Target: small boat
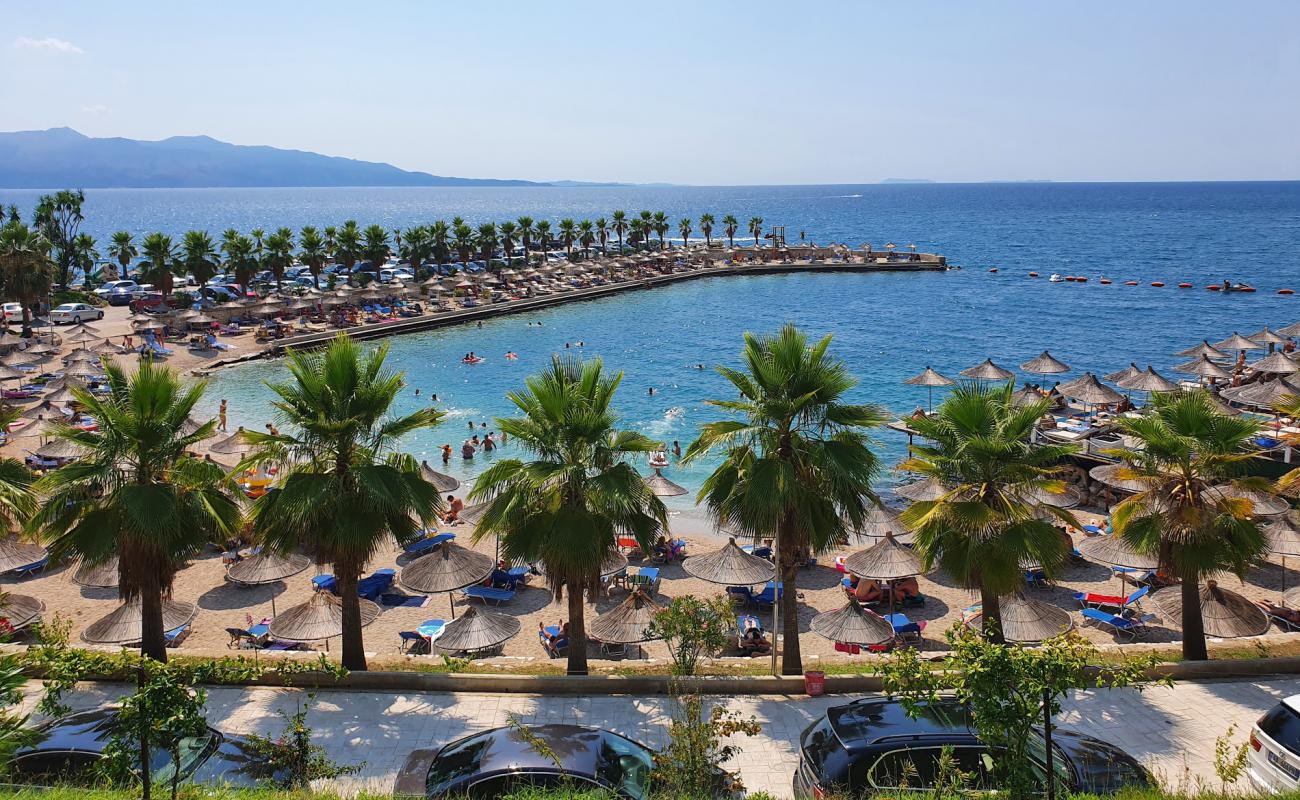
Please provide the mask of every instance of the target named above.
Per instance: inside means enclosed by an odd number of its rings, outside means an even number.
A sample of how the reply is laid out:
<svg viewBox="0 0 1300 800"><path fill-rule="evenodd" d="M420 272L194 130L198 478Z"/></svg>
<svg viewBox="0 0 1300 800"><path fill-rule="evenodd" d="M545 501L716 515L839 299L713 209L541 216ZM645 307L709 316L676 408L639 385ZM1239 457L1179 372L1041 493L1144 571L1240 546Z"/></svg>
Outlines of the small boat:
<svg viewBox="0 0 1300 800"><path fill-rule="evenodd" d="M1178 284L1178 288L1193 288L1193 285L1191 283L1183 282Z"/></svg>
<svg viewBox="0 0 1300 800"><path fill-rule="evenodd" d="M1220 283L1206 286L1206 289L1210 291L1222 291L1223 287Z"/></svg>
<svg viewBox="0 0 1300 800"><path fill-rule="evenodd" d="M1277 294L1282 295L1290 295L1294 294L1294 290L1287 288L1277 290Z"/></svg>
<svg viewBox="0 0 1300 800"><path fill-rule="evenodd" d="M1109 285L1113 282L1109 279L1104 277L1099 279L1099 283L1103 285Z"/></svg>
<svg viewBox="0 0 1300 800"><path fill-rule="evenodd" d="M1080 276L1076 277L1076 282L1085 283L1090 279L1086 276Z"/></svg>
<svg viewBox="0 0 1300 800"><path fill-rule="evenodd" d="M1150 284L1151 287L1158 288L1163 288L1165 284L1160 281L1155 281Z"/></svg>
<svg viewBox="0 0 1300 800"><path fill-rule="evenodd" d="M1064 280L1061 275L1054 273L1049 278L1049 282L1061 282Z"/></svg>
<svg viewBox="0 0 1300 800"><path fill-rule="evenodd" d="M989 271L991 273L996 273L998 272L998 268L994 267L995 268L990 268Z"/></svg>
<svg viewBox="0 0 1300 800"><path fill-rule="evenodd" d="M661 450L650 455L648 462L650 467L657 469L661 469L669 466L669 460L666 452Z"/></svg>
<svg viewBox="0 0 1300 800"><path fill-rule="evenodd" d="M1034 278L1035 278L1039 277L1039 273L1037 272L1029 272L1027 277Z"/></svg>
<svg viewBox="0 0 1300 800"><path fill-rule="evenodd" d="M1123 284L1126 286L1137 286L1139 282L1135 281L1127 281Z"/></svg>

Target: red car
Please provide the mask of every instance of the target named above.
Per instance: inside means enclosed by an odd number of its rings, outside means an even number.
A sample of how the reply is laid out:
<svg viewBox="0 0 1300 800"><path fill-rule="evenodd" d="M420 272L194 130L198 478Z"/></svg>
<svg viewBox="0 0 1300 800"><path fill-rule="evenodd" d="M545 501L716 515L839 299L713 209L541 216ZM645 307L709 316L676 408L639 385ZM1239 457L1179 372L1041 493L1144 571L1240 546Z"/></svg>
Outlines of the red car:
<svg viewBox="0 0 1300 800"><path fill-rule="evenodd" d="M161 314L173 309L180 307L175 297L165 297L161 292L150 292L142 298L130 301L129 308L133 312Z"/></svg>

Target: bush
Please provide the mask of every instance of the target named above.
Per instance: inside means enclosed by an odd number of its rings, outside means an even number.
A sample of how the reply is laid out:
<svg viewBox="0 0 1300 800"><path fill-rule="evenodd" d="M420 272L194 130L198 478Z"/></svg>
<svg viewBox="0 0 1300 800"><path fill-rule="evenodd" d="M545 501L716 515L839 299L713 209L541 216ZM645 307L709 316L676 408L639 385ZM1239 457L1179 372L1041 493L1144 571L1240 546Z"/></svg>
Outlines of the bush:
<svg viewBox="0 0 1300 800"><path fill-rule="evenodd" d="M721 703L708 704L700 695L686 694L675 698L677 707L669 731L669 744L663 752L656 754L653 781L656 795L665 798L711 798L728 796L741 789L739 780L734 779L724 771L724 765L740 750L735 744L723 744L723 738L739 735L754 736L761 732L761 726L754 718L744 719Z"/></svg>
<svg viewBox="0 0 1300 800"><path fill-rule="evenodd" d="M86 292L70 290L61 290L53 293L51 297L52 306L57 306L64 303L84 303L96 307L103 307L107 305L106 301L91 292Z"/></svg>
<svg viewBox="0 0 1300 800"><path fill-rule="evenodd" d="M679 676L694 675L700 657L716 655L724 648L730 638L734 617L732 605L726 597L718 596L705 601L690 595L674 598L671 604L656 616L650 628L650 636L665 640L673 659L672 673Z"/></svg>
<svg viewBox="0 0 1300 800"><path fill-rule="evenodd" d="M315 696L309 693L305 703L299 703L298 710L292 715L280 714L287 721L283 733L274 739L253 734L248 736L249 749L259 757L257 771L263 778L284 789L305 789L313 780L334 778L357 773L365 764L339 766L329 759L323 747L311 742L312 730L305 722Z"/></svg>

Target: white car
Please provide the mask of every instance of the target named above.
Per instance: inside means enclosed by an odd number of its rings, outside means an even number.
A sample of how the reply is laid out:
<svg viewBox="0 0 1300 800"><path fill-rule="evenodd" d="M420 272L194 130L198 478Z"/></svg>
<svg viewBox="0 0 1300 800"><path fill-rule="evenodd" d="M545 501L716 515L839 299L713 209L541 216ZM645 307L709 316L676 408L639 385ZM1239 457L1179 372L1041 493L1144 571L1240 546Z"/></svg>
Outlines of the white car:
<svg viewBox="0 0 1300 800"><path fill-rule="evenodd" d="M57 323L79 323L92 320L98 320L104 318L104 312L85 303L66 303L57 307L50 312L50 321Z"/></svg>
<svg viewBox="0 0 1300 800"><path fill-rule="evenodd" d="M5 322L21 320L23 315L22 307L20 303L12 302L2 304L2 311Z"/></svg>
<svg viewBox="0 0 1300 800"><path fill-rule="evenodd" d="M106 298L121 286L123 292L127 292L132 291L138 288L138 283L133 280L117 280L106 282L92 292L99 297Z"/></svg>
<svg viewBox="0 0 1300 800"><path fill-rule="evenodd" d="M1251 731L1248 754L1248 774L1252 783L1261 791L1274 793L1293 792L1300 787L1300 693L1283 700L1259 719Z"/></svg>

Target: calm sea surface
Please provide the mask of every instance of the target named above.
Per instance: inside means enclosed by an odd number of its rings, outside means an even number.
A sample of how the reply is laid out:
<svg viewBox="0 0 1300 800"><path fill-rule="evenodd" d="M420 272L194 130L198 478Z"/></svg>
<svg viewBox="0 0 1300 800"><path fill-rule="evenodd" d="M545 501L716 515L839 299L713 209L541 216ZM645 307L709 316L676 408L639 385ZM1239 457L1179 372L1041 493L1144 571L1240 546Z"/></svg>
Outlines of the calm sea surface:
<svg viewBox="0 0 1300 800"><path fill-rule="evenodd" d="M742 331L770 331L793 320L813 334L834 334L833 352L848 362L861 381L854 396L903 412L925 402L925 391L900 384L928 364L950 375L987 357L1011 368L1047 349L1079 371L1113 372L1133 360L1167 370L1175 352L1200 340L1300 321L1300 296L1277 296L1276 288L1300 289L1300 183L1266 184L1032 184L602 189L365 189L103 190L88 192L86 229L100 238L117 229L171 231L336 224L349 218L393 228L463 215L470 223L518 218L593 218L619 208L665 210L673 217L732 213L744 223L753 215L787 227L787 238L883 245L888 241L946 255L964 270L939 274L807 275L707 279L458 328L393 339L390 362L409 374L402 409L412 409L435 392L450 417L440 429L410 437L408 449L432 460L443 441L457 446L469 433L468 424L511 413L505 395L568 343L585 342L577 352L625 373L618 404L626 425L685 448L699 423L717 416L702 401L729 395L724 381L706 366L737 363ZM215 377L207 406L229 397L233 421L260 428L269 418L265 381L284 375L279 366L263 363L225 370ZM1199 288L1227 277L1257 285L1259 293L1224 295ZM903 454L904 438L883 430L878 434L885 461L892 466ZM709 465L669 469L667 473L695 491ZM18 203L27 212L36 192L0 192L0 203ZM1089 284L1047 283L1050 272L1090 275ZM457 456L449 471L463 478L474 475L486 459L464 465ZM459 358L472 349L488 359L468 367ZM521 354L516 362L501 358L508 349ZM1197 289L1173 288L1186 279ZM1116 285L1098 285L1103 274Z"/></svg>

